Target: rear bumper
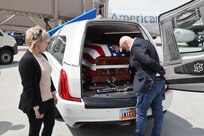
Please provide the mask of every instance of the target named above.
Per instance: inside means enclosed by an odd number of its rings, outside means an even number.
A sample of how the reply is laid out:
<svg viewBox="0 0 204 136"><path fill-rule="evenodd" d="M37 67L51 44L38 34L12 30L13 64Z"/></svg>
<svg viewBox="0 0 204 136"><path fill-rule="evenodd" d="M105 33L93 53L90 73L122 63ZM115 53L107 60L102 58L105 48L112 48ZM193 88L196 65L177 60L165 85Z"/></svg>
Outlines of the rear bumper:
<svg viewBox="0 0 204 136"><path fill-rule="evenodd" d="M120 113L121 109L128 108L130 107L113 108L90 108L86 108L85 105L84 101L80 102L76 102L64 100L58 97L58 102L57 107L62 117L67 124L72 127L79 127L85 124L95 124L93 123L101 124L105 124L103 123L110 124L118 124L123 125L132 123L132 120L134 123L134 119L121 120L120 117ZM173 94L172 90L171 90L166 93L165 101L164 99L163 104L163 109L164 111L168 110L168 109L172 102ZM151 110L148 110L148 115L150 118L151 114ZM133 105L133 107L131 106L133 109L134 107Z"/></svg>
<svg viewBox="0 0 204 136"><path fill-rule="evenodd" d="M120 109L124 109L122 108L93 108L89 109L85 108L85 104L82 100L82 102L74 102L63 100L59 98L58 97L58 102L57 107L62 117L67 124L72 127L78 127L85 124L102 123L100 124L107 123L115 123L117 122L118 124L122 123L122 124L126 123L127 120L120 120ZM126 108L128 108L127 106Z"/></svg>
<svg viewBox="0 0 204 136"><path fill-rule="evenodd" d="M112 121L98 122L78 122L73 125L74 128L78 128L89 125L95 125L93 126L100 125L113 125L124 126L131 125L135 124L135 119L131 119L133 120L118 121ZM153 118L152 114L151 116L150 114L148 117L148 120ZM165 115L166 111L166 109L164 112Z"/></svg>

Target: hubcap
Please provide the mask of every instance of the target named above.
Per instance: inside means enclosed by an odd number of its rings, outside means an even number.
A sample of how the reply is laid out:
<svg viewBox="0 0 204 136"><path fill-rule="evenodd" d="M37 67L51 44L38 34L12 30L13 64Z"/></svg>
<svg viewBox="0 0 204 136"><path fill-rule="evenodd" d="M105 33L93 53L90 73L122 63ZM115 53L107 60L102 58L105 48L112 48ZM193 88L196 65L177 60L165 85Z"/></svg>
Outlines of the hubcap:
<svg viewBox="0 0 204 136"><path fill-rule="evenodd" d="M11 60L11 56L7 53L4 53L2 56L2 61L6 63L10 61Z"/></svg>

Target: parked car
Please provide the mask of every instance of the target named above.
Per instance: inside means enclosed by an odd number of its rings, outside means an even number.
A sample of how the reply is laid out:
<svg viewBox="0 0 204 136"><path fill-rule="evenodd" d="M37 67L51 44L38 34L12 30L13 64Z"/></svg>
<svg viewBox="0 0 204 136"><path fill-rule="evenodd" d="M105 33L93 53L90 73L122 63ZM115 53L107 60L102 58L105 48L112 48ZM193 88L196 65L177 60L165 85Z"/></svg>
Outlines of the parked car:
<svg viewBox="0 0 204 136"><path fill-rule="evenodd" d="M19 45L24 45L25 43L25 33L17 32L7 32L7 34L11 36L16 40L18 46Z"/></svg>
<svg viewBox="0 0 204 136"><path fill-rule="evenodd" d="M6 34L0 29L0 64L9 64L13 62L14 55L18 53L18 50L15 39L12 37Z"/></svg>
<svg viewBox="0 0 204 136"><path fill-rule="evenodd" d="M135 115L136 94L132 88L132 80L128 72L128 62L129 54L124 52L119 52L114 48L118 48L118 42L121 36L126 35L133 37L137 36L151 41L155 46L157 48L150 35L147 30L137 23L124 21L102 20L93 19L93 20L80 21L66 25L52 36L46 52L45 53L53 69L52 72L52 76L54 84L57 90L58 103L57 108L62 117L69 126L74 127L78 127L84 124L95 123L114 123L122 125L130 123L134 123ZM168 109L171 104L173 96L172 90L168 90L168 87L164 95L163 103L164 111L168 110ZM149 110L148 115L151 116L151 110Z"/></svg>

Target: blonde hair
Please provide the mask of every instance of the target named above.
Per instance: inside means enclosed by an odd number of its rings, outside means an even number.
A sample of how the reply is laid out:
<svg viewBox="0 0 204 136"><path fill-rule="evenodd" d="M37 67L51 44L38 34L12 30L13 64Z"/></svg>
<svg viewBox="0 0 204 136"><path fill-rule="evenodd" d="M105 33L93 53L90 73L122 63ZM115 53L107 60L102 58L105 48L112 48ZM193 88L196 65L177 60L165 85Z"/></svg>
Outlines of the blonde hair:
<svg viewBox="0 0 204 136"><path fill-rule="evenodd" d="M26 43L28 47L33 48L37 45L46 40L48 42L50 40L50 36L49 35L42 27L38 26L36 26L29 28L26 32Z"/></svg>

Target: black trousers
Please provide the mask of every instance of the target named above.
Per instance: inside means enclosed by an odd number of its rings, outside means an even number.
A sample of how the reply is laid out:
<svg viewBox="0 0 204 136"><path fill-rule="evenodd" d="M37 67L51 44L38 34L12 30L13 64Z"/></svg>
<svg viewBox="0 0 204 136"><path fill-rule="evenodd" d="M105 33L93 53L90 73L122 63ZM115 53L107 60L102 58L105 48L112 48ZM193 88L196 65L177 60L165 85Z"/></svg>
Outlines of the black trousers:
<svg viewBox="0 0 204 136"><path fill-rule="evenodd" d="M51 99L49 100L44 102L45 106L45 109L44 118L40 119L36 119L36 117L33 108L30 113L27 113L28 118L29 122L29 135L27 136L39 136L40 130L43 122L43 126L44 125L41 136L51 136L52 134L53 129L55 122L55 112L54 108L55 108L53 99Z"/></svg>

